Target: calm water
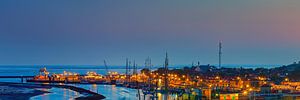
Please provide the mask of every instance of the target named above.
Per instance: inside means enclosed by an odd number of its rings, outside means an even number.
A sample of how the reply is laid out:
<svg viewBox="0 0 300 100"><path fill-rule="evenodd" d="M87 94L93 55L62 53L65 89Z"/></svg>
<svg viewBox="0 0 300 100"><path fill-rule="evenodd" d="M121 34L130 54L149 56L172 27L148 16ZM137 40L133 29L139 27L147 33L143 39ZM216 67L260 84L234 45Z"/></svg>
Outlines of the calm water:
<svg viewBox="0 0 300 100"><path fill-rule="evenodd" d="M107 100L136 100L137 98L137 91L139 90L121 87L117 87L113 85L99 85L93 84L89 85L75 84L70 84L72 85L90 90L101 94L105 96ZM94 71L98 73L103 75L106 74L106 69L102 66L46 66L47 70L51 73L63 73L63 71L75 72L80 74L84 74L89 71ZM28 76L37 75L39 70L39 69L45 67L43 66L0 66L0 76L10 76L17 75L15 76L26 75L30 75ZM74 91L66 89L54 88L50 88L52 89L43 89L50 92L53 92L42 95L37 96L30 98L33 100L41 100L39 99L48 100L52 100L57 99L64 100L73 99L82 95ZM110 67L109 71L115 71L120 73L124 73L126 69L119 67ZM0 79L0 82L19 82L22 80L18 79ZM178 95L170 95L167 97L171 100L175 99ZM157 99L162 100L163 95L159 94L158 93L159 98ZM275 67L275 65L269 65L270 68L272 66ZM146 96L147 100L149 100L149 96ZM264 67L261 65L259 66L255 66L258 67Z"/></svg>
<svg viewBox="0 0 300 100"><path fill-rule="evenodd" d="M74 98L82 96L82 95L77 92L67 89L56 88L53 88L49 89L40 89L43 90L48 91L52 93L48 93L41 95L30 98L32 100L67 100L74 99Z"/></svg>
<svg viewBox="0 0 300 100"><path fill-rule="evenodd" d="M98 85L94 84L88 85L84 84L69 84L71 85L84 88L101 94L105 96L107 100L136 100L138 91L139 90L127 88L121 87L117 87L113 85ZM42 95L36 96L31 98L31 100L42 100L40 99L47 100L52 100L57 99L64 100L73 99L82 95L74 91L66 89L56 88L52 88L50 89L42 89L53 93L49 93ZM42 68L45 66L0 66L0 76L11 76L16 75L14 76L25 75L37 75L40 68ZM101 67L95 66L74 66L76 67L68 66L48 66L47 69L50 73L63 73L63 71L75 72L80 74L84 74L89 71L94 71L100 74L105 74L107 70L100 66ZM22 80L18 79L0 79L0 82L19 82ZM115 68L108 70L111 71L115 71L120 73L124 73L126 69ZM171 96L170 94L169 98L173 98L172 94ZM145 97L149 99L149 95ZM161 96L160 95L160 100L161 100Z"/></svg>

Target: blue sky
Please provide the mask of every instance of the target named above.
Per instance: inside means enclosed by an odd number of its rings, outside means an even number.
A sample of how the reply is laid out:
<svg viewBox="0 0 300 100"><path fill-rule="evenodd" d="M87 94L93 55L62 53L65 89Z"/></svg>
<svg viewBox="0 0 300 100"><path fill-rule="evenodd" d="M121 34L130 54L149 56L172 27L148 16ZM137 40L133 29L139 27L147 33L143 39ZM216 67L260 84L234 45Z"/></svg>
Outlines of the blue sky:
<svg viewBox="0 0 300 100"><path fill-rule="evenodd" d="M64 1L50 1L28 0L24 1L12 0L1 0L0 5L0 65L12 64L23 65L41 64L68 65L102 65L105 58L111 65L120 65L125 63L125 58L134 59L141 65L145 59L149 56L153 59L153 63L157 65L162 65L164 58L164 53L168 50L170 58L170 63L173 65L191 64L192 61L199 61L203 64L216 64L218 59L217 50L219 41L223 41L223 64L287 64L299 60L300 54L300 9L300 1L294 0L228 0L220 1L214 0L184 1L180 0L164 1L126 1L122 0L112 1L99 0L84 1L80 0Z"/></svg>

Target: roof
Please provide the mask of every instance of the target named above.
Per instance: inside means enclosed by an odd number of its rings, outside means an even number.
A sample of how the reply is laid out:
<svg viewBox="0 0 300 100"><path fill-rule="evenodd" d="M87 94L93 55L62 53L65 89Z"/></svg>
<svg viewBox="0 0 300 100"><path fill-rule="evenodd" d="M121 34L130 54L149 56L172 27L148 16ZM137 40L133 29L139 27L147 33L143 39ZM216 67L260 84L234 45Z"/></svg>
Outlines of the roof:
<svg viewBox="0 0 300 100"><path fill-rule="evenodd" d="M271 87L271 85L267 84L265 84L260 87Z"/></svg>

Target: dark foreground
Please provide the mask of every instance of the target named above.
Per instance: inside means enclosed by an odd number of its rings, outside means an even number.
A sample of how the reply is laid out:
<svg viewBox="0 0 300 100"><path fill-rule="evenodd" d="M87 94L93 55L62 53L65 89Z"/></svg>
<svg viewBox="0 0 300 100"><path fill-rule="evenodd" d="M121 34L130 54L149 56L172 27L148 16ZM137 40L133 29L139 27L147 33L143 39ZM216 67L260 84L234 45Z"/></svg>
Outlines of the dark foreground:
<svg viewBox="0 0 300 100"><path fill-rule="evenodd" d="M1 100L27 100L34 96L41 95L45 93L50 93L46 91L38 90L35 88L52 88L52 87L69 89L77 92L81 94L83 94L83 96L74 99L79 100L100 100L105 98L104 96L88 90L82 88L74 87L76 86L63 85L45 84L38 84L20 83L14 83L4 82L0 82L0 92Z"/></svg>

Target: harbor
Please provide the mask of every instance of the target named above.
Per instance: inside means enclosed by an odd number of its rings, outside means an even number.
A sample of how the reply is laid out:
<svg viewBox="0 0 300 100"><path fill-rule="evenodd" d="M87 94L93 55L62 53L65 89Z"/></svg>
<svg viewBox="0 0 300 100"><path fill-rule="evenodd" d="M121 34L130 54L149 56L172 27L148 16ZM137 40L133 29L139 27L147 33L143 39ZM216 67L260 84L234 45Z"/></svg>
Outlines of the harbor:
<svg viewBox="0 0 300 100"><path fill-rule="evenodd" d="M84 88L94 94L100 93L98 87L107 86L111 87L110 89L116 88L131 89L131 94L130 98L141 100L171 100L175 99L184 100L226 100L230 99L235 100L241 100L258 98L267 99L279 99L288 100L292 98L296 99L300 97L300 83L292 77L285 75L292 67L300 65L300 63L295 63L288 66L276 67L267 69L263 68L221 68L211 65L200 65L199 63L190 67L176 68L168 69L169 59L167 54L166 54L164 66L153 70L149 58L145 60L145 66L140 68L134 63L130 64L127 58L124 68L122 72L112 71L117 69L111 69L105 64L99 73L104 71L104 74L99 74L95 71L88 71L84 74L70 71L64 71L61 73L53 73L47 70L47 67L40 68L34 76L0 76L0 79L11 78L16 78L22 83L45 84L49 86L68 88L67 85ZM272 78L276 75L276 79ZM125 93L130 93L128 92L121 91ZM272 69L272 72L268 71ZM86 86L92 86L87 88ZM79 90L75 88L75 90Z"/></svg>
<svg viewBox="0 0 300 100"><path fill-rule="evenodd" d="M300 0L201 0L189 1L183 0L161 1L148 1L140 0L136 1L88 0L34 0L0 0L0 100L300 100L300 27Z"/></svg>

